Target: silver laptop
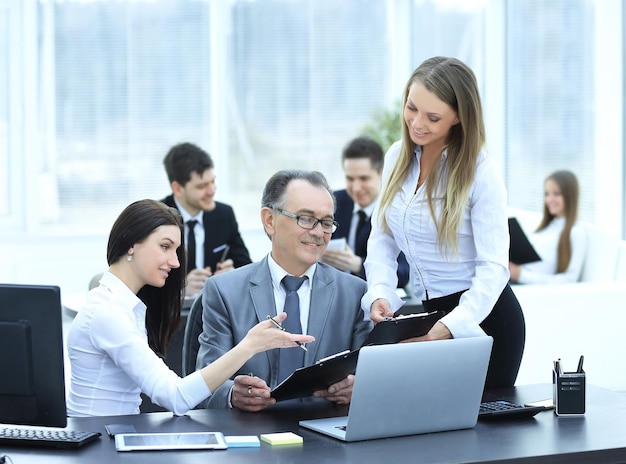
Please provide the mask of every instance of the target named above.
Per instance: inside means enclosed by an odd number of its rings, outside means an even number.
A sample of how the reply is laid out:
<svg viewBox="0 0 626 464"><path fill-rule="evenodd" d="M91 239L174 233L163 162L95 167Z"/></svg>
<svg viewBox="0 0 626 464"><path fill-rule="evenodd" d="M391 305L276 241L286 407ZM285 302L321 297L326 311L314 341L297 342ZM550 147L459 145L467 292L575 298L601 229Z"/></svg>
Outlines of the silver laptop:
<svg viewBox="0 0 626 464"><path fill-rule="evenodd" d="M357 365L352 397L348 416L300 421L300 426L346 441L354 441L471 428L476 425L493 341L491 337L478 337L436 341L369 346L361 348Z"/></svg>

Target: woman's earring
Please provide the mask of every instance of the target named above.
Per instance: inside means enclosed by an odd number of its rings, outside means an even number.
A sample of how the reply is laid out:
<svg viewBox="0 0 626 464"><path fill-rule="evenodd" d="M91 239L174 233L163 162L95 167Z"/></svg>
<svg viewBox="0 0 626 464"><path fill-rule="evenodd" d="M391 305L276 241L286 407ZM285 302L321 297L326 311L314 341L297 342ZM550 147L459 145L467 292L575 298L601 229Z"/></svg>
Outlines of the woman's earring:
<svg viewBox="0 0 626 464"><path fill-rule="evenodd" d="M127 261L130 262L133 260L133 255L129 254L127 256Z"/></svg>

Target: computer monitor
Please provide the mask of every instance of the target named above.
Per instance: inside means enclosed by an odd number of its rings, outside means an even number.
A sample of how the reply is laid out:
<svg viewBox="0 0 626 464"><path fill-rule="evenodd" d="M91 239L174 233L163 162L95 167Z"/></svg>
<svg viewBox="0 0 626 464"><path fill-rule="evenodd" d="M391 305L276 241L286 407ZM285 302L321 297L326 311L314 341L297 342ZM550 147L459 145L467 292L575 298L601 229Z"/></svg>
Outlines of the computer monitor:
<svg viewBox="0 0 626 464"><path fill-rule="evenodd" d="M59 286L0 284L0 423L38 426L63 427L67 426L66 411L62 324L62 310Z"/></svg>

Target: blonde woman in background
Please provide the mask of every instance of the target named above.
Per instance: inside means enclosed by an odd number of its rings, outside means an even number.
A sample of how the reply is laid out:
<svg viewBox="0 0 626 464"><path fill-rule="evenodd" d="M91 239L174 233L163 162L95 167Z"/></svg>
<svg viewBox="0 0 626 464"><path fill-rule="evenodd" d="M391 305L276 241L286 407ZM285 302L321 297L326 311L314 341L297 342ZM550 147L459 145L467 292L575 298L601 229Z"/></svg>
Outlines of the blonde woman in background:
<svg viewBox="0 0 626 464"><path fill-rule="evenodd" d="M579 197L579 185L576 177L572 172L565 170L553 172L545 181L545 196L543 217L535 232L528 237L541 259L541 261L520 265L509 263L510 277L512 282L523 284L542 283L562 283L575 282L580 279L585 258L587 237L585 227L577 221Z"/></svg>

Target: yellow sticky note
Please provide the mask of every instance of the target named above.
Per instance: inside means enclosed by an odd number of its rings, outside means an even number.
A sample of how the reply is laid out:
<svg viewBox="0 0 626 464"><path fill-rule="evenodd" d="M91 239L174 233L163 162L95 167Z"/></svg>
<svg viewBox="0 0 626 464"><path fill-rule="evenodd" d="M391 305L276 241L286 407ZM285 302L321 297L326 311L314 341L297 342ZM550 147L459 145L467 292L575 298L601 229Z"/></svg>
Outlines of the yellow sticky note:
<svg viewBox="0 0 626 464"><path fill-rule="evenodd" d="M260 437L261 441L263 441L273 446L277 445L300 444L304 442L302 437L291 432L284 432L282 433L277 433L261 434Z"/></svg>

